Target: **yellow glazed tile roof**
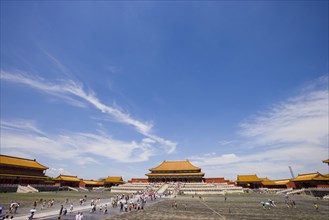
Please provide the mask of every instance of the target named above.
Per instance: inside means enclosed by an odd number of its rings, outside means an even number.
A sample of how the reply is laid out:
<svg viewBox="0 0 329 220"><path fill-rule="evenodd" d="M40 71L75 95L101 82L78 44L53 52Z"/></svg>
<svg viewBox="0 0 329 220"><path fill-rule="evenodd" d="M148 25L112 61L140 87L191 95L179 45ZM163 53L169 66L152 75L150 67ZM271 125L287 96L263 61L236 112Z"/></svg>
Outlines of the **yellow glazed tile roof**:
<svg viewBox="0 0 329 220"><path fill-rule="evenodd" d="M267 181L263 181L262 184L262 185L266 186L269 185L273 185L271 186L276 185L286 185L291 181L289 180L276 180L272 181L271 180Z"/></svg>
<svg viewBox="0 0 329 220"><path fill-rule="evenodd" d="M329 165L329 159L325 160L323 160L323 163L328 163Z"/></svg>
<svg viewBox="0 0 329 220"><path fill-rule="evenodd" d="M237 178L237 182L260 182L263 181L259 178L258 178L256 174L254 175L238 175Z"/></svg>
<svg viewBox="0 0 329 220"><path fill-rule="evenodd" d="M163 161L159 166L149 169L151 171L168 171L181 170L198 171L202 169L200 168L195 166L190 163L189 160L185 160L187 161Z"/></svg>
<svg viewBox="0 0 329 220"><path fill-rule="evenodd" d="M295 178L291 180L293 181L303 181L320 180L328 180L328 178L327 178L318 172L317 173L301 174L300 174Z"/></svg>
<svg viewBox="0 0 329 220"><path fill-rule="evenodd" d="M200 172L196 172L198 173L151 173L145 175L147 176L204 176L204 173Z"/></svg>
<svg viewBox="0 0 329 220"><path fill-rule="evenodd" d="M328 181L328 185L329 183L329 177L323 176L319 176L321 177L317 177L312 180L323 181Z"/></svg>
<svg viewBox="0 0 329 220"><path fill-rule="evenodd" d="M278 185L273 181L262 181L262 185L266 186L269 185Z"/></svg>
<svg viewBox="0 0 329 220"><path fill-rule="evenodd" d="M106 182L115 183L119 183L124 182L122 178L122 176L107 176L109 177L105 180L103 181Z"/></svg>
<svg viewBox="0 0 329 220"><path fill-rule="evenodd" d="M83 180L83 182L87 185L104 185L104 182L99 181L87 180Z"/></svg>
<svg viewBox="0 0 329 220"><path fill-rule="evenodd" d="M28 159L15 157L3 155L0 155L0 164L7 165L18 166L23 167L27 167L32 168L45 170L49 168L47 167L42 165L37 162L35 161L37 160L32 160Z"/></svg>
<svg viewBox="0 0 329 220"><path fill-rule="evenodd" d="M274 182L278 185L285 185L291 182L289 179L285 179L287 180L277 180Z"/></svg>
<svg viewBox="0 0 329 220"><path fill-rule="evenodd" d="M61 175L57 177L52 180L59 181L67 181L74 182L78 182L82 181L76 176L62 175Z"/></svg>

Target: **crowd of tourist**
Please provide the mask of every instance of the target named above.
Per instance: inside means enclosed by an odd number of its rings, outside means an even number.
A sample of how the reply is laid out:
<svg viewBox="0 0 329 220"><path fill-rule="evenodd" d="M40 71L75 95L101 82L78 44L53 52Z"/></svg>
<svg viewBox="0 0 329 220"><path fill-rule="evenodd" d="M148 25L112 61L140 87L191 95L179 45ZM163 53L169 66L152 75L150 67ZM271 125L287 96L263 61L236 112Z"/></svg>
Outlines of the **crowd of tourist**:
<svg viewBox="0 0 329 220"><path fill-rule="evenodd" d="M137 193L125 194L118 194L114 196L110 199L110 203L113 209L118 207L120 213L121 212L143 211L147 200L153 201L162 196L155 193L154 193L147 190L143 191L138 191ZM95 199L90 199L90 214L94 214L98 213L107 214L109 213L108 204L106 203L101 203L101 198ZM67 208L62 204L59 213L59 219L67 214ZM83 198L79 199L79 203L82 207L87 201L87 195ZM82 212L78 212L76 216L75 220L82 220L83 216ZM71 214L74 208L71 202L70 209L69 208Z"/></svg>
<svg viewBox="0 0 329 220"><path fill-rule="evenodd" d="M156 193L149 188L146 190L140 190L135 193L123 194L117 194L111 198L107 199L106 202L102 202L100 198L87 198L87 195L85 195L77 201L66 199L65 198L65 202L61 201L55 201L55 199L51 199L47 200L41 198L41 199L34 201L31 205L32 208L29 212L29 219L33 219L36 211L39 210L53 209L60 206L58 214L58 220L63 219L66 215L71 214L76 211L75 220L83 220L84 216L81 210L90 207L89 214L109 214L109 205L111 205L113 210L117 209L117 212L121 212L144 211L147 201L151 202L156 200L162 196L162 195ZM13 218L20 206L20 203L16 202L11 202L9 206L9 211L4 215L6 219ZM270 199L267 200L269 201L261 202L263 209L270 209L277 206L274 201ZM287 208L296 208L296 204L294 200L287 196L284 198L284 202ZM178 191L182 186L182 184L178 183L172 185L175 187L172 189ZM178 205L176 200L173 200L171 204L171 208L177 209ZM318 204L314 202L314 209L318 211L319 207ZM77 206L82 206L84 207L74 209L74 204L80 204ZM187 204L179 204L182 206L187 210ZM226 194L224 198L225 202L227 199ZM0 215L2 212L2 206L0 209ZM199 200L203 199L200 195ZM194 195L191 196L194 198Z"/></svg>

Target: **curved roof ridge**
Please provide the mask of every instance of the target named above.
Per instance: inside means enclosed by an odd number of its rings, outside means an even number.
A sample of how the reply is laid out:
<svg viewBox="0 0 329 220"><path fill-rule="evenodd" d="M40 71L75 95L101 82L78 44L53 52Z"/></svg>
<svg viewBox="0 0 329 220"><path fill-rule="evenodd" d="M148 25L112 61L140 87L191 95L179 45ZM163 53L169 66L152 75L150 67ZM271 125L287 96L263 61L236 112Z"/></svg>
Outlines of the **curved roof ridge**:
<svg viewBox="0 0 329 220"><path fill-rule="evenodd" d="M73 175L60 174L59 176L73 177L78 177Z"/></svg>
<svg viewBox="0 0 329 220"><path fill-rule="evenodd" d="M308 173L298 174L298 176L302 176L311 175L319 175L317 174L323 175L321 173L317 171L317 172Z"/></svg>
<svg viewBox="0 0 329 220"><path fill-rule="evenodd" d="M53 180L58 181L62 181L60 180L65 181L75 181L73 182L81 181L81 179L80 179L76 176L68 175L64 175L60 174L59 176L53 179Z"/></svg>
<svg viewBox="0 0 329 220"><path fill-rule="evenodd" d="M196 168L201 169L201 168L194 166L187 158L186 162L190 164L192 166Z"/></svg>
<svg viewBox="0 0 329 220"><path fill-rule="evenodd" d="M256 174L253 174L249 175L237 175L237 182L260 182L262 181Z"/></svg>
<svg viewBox="0 0 329 220"><path fill-rule="evenodd" d="M121 176L109 176L103 181L106 182L124 182L123 177Z"/></svg>
<svg viewBox="0 0 329 220"><path fill-rule="evenodd" d="M31 167L33 168L45 170L49 168L48 167L43 165L36 161L36 159L30 159L17 157L5 155L0 154L0 164L10 165L24 167Z"/></svg>
<svg viewBox="0 0 329 220"><path fill-rule="evenodd" d="M161 164L153 168L149 169L151 171L163 171L180 170L201 170L201 168L195 166L188 160L172 161L168 161L164 160Z"/></svg>

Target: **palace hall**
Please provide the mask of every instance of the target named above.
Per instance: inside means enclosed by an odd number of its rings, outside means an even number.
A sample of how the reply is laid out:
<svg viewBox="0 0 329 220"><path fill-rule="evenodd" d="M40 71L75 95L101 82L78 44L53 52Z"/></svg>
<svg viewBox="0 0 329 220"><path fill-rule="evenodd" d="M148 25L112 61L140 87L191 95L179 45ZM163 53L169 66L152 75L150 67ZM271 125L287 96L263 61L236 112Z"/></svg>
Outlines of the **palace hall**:
<svg viewBox="0 0 329 220"><path fill-rule="evenodd" d="M50 177L46 176L45 171L49 168L37 162L35 159L33 160L22 158L4 155L0 155L0 184L25 184L23 185L30 184L53 184L49 181Z"/></svg>
<svg viewBox="0 0 329 220"><path fill-rule="evenodd" d="M205 174L201 172L201 168L195 166L191 164L189 160L184 160L186 161L164 161L158 166L150 169L148 170L152 172L145 175L148 176L148 181L151 182L172 182L170 181L177 182L177 181L184 182L202 182Z"/></svg>

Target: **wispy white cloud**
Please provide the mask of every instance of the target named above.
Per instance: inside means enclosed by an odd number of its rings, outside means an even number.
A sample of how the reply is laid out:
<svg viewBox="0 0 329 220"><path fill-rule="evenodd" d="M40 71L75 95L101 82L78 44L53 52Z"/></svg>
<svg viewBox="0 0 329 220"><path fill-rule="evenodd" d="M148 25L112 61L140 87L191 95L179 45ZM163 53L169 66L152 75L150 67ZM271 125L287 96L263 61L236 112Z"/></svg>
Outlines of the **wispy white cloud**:
<svg viewBox="0 0 329 220"><path fill-rule="evenodd" d="M222 140L218 142L219 144L224 146L232 144L234 142L231 140Z"/></svg>
<svg viewBox="0 0 329 220"><path fill-rule="evenodd" d="M73 175L70 172L63 168L50 168L46 171L46 175L54 178L60 175Z"/></svg>
<svg viewBox="0 0 329 220"><path fill-rule="evenodd" d="M287 166L292 166L297 173L321 172L326 173L326 166L321 161L329 151L325 148L320 146L314 146L304 145L300 145L292 145L294 146L268 150L264 150L260 149L253 153L249 153L237 154L233 153L229 154L206 156L195 156L190 158L193 164L201 167L208 177L220 175L230 179L235 180L237 175L241 174L256 174L262 177L279 178L290 178L290 174ZM320 168L315 170L314 167Z"/></svg>
<svg viewBox="0 0 329 220"><path fill-rule="evenodd" d="M225 164L238 162L242 159L235 154L225 154L217 156L215 153L211 153L213 154L206 154L202 156L195 156L191 158L190 159L194 161L197 164L204 166L208 166Z"/></svg>
<svg viewBox="0 0 329 220"><path fill-rule="evenodd" d="M1 71L1 80L5 80L14 83L22 84L30 87L36 90L58 97L65 99L67 101L71 101L75 106L78 103L88 103L105 114L112 117L117 121L135 128L137 132L157 142L159 146L163 148L167 153L171 153L175 151L177 144L171 141L152 134L152 129L153 125L151 123L145 122L135 119L128 114L123 112L120 108L115 107L107 105L103 103L98 99L93 91L85 91L81 83L70 80L54 82L49 82L42 78L38 76L33 76L26 73L19 72L17 73L9 72L5 71Z"/></svg>
<svg viewBox="0 0 329 220"><path fill-rule="evenodd" d="M235 180L237 174L251 174L256 173L262 176L269 176L275 178L289 178L288 166L291 165L299 173L315 172L318 171L327 172L326 167L321 161L328 157L328 138L329 130L328 119L329 106L328 99L329 95L328 90L328 76L323 76L300 90L298 95L271 107L266 111L256 115L241 124L241 128L236 143L240 145L239 152L221 155L207 155L190 157L191 161L203 168L209 176L213 175L217 176L220 170L220 174Z"/></svg>
<svg viewBox="0 0 329 220"><path fill-rule="evenodd" d="M114 74L116 74L120 72L120 68L119 68L116 66L110 65L108 65L105 67L108 72L109 70L109 73Z"/></svg>
<svg viewBox="0 0 329 220"><path fill-rule="evenodd" d="M294 143L300 143L307 142L319 145L328 134L328 108L328 91L323 90L321 91L315 91L284 102L274 107L268 112L263 115L254 117L250 122L241 123L241 134L246 137L254 139L251 143L256 146L261 145L268 145Z"/></svg>
<svg viewBox="0 0 329 220"><path fill-rule="evenodd" d="M128 163L146 161L152 156L157 153L159 153L154 146L155 142L149 138L145 138L139 142L132 141L128 142L113 139L112 137L104 133L69 133L53 135L53 134L40 133L38 128L34 126L27 126L23 123L18 121L14 122L1 121L1 147L2 153L5 153L15 151L25 154L30 154L44 156L45 154L49 158L57 160L68 160L82 166L91 163L100 164L100 162L93 158L100 157L108 158L112 160L124 163Z"/></svg>
<svg viewBox="0 0 329 220"><path fill-rule="evenodd" d="M18 121L1 121L1 128L11 130L21 131L23 132L29 130L27 131L32 131L38 134L45 136L46 134L39 129L37 127L33 121L27 121L22 120Z"/></svg>
<svg viewBox="0 0 329 220"><path fill-rule="evenodd" d="M74 76L70 73L72 72L65 66L55 57L45 50L46 49L40 48L44 53L55 65L59 70L59 71L67 76L67 77L71 78Z"/></svg>

